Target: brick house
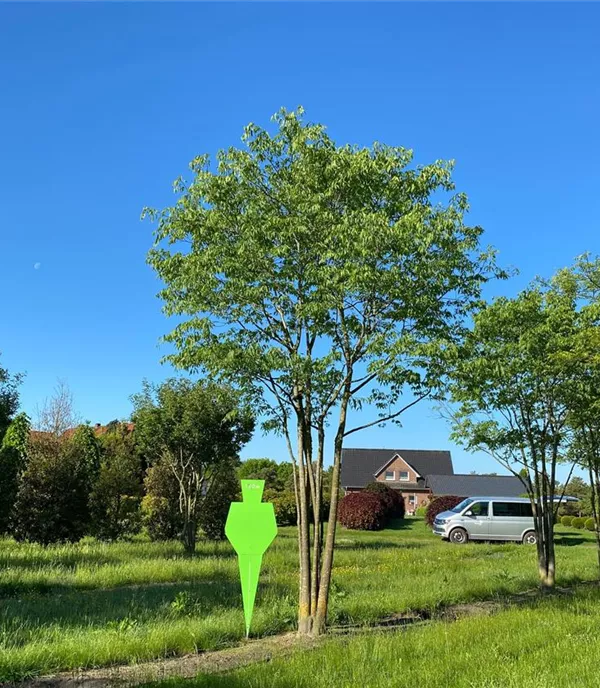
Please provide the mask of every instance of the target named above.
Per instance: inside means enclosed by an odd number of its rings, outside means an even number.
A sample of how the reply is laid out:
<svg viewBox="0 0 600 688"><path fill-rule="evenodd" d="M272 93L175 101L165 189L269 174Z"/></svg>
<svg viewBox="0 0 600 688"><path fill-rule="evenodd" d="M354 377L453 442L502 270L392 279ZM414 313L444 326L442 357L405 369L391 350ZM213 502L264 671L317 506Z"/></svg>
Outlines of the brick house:
<svg viewBox="0 0 600 688"><path fill-rule="evenodd" d="M341 485L345 493L360 491L369 483L375 481L383 482L394 489L401 491L404 497L407 513L412 514L415 509L428 503L433 496L453 495L467 497L472 495L517 497L525 492L525 486L516 476L454 474L451 453L445 450L422 450L349 448L342 451L341 475Z"/></svg>
<svg viewBox="0 0 600 688"><path fill-rule="evenodd" d="M407 450L349 448L342 451L341 472L341 484L346 494L363 489L369 482L380 481L403 493L408 514L430 501L432 492L426 483L428 474L445 475L450 476L454 474L450 451L442 450Z"/></svg>

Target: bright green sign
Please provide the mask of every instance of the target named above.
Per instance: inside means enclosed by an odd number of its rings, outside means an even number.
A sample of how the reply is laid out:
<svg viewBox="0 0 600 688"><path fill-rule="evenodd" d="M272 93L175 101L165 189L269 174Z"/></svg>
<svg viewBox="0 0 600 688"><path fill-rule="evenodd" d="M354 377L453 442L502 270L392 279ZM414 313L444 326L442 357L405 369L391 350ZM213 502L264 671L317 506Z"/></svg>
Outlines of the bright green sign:
<svg viewBox="0 0 600 688"><path fill-rule="evenodd" d="M246 637L248 637L263 555L277 534L277 528L273 504L261 502L265 480L241 480L243 502L231 502L225 529L225 534L235 550L238 556L246 630Z"/></svg>

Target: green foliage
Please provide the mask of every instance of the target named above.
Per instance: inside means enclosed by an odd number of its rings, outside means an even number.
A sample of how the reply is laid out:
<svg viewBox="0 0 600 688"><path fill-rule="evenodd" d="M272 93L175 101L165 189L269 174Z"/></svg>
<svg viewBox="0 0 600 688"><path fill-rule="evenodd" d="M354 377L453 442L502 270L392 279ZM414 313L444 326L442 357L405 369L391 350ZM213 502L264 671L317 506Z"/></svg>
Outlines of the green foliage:
<svg viewBox="0 0 600 688"><path fill-rule="evenodd" d="M293 491L289 490L280 491L270 490L265 490L263 498L263 501L273 503L277 524L280 526L297 525L297 513L295 496Z"/></svg>
<svg viewBox="0 0 600 688"><path fill-rule="evenodd" d="M419 506L415 511L415 516L419 517L420 518L425 518L427 506Z"/></svg>
<svg viewBox="0 0 600 688"><path fill-rule="evenodd" d="M583 529L585 526L586 519L582 517L574 517L571 523L572 527L573 527L577 529Z"/></svg>
<svg viewBox="0 0 600 688"><path fill-rule="evenodd" d="M135 444L134 433L128 430L127 425L118 423L100 437L102 456L97 478L94 482L90 498L91 520L91 532L101 540L114 540L135 534L142 528L140 507L143 489L142 480L141 460Z"/></svg>
<svg viewBox="0 0 600 688"><path fill-rule="evenodd" d="M27 467L21 478L18 492L13 511L13 534L17 540L36 542L46 545L55 542L75 542L85 535L89 527L89 504L90 468L89 457L80 450L87 442L80 442L82 435L76 439L74 434L73 438L60 440L51 436L31 441Z"/></svg>
<svg viewBox="0 0 600 688"><path fill-rule="evenodd" d="M1 444L5 433L19 405L18 387L22 379L22 375L12 375L4 368L0 365L0 444Z"/></svg>
<svg viewBox="0 0 600 688"><path fill-rule="evenodd" d="M148 469L144 482L145 494L142 500L142 509L143 523L147 530L149 537L155 541L163 541L175 539L180 537L183 529L183 517L179 504L179 484L169 465L165 462L160 460Z"/></svg>
<svg viewBox="0 0 600 688"><path fill-rule="evenodd" d="M453 508L466 498L450 495L446 495L433 498L426 507L425 519L428 526L433 527L433 523L437 515L442 512Z"/></svg>
<svg viewBox="0 0 600 688"><path fill-rule="evenodd" d="M379 481L373 481L364 488L365 491L377 494L382 498L386 507L387 516L390 518L404 518L405 512L405 504L402 494Z"/></svg>
<svg viewBox="0 0 600 688"><path fill-rule="evenodd" d="M587 518L584 525L585 529L592 532L596 530L596 527L594 518Z"/></svg>
<svg viewBox="0 0 600 688"><path fill-rule="evenodd" d="M238 479L252 479L265 480L265 489L279 491L294 489L293 480L293 468L291 463L287 462L278 463L268 458L256 458L243 461L237 470Z"/></svg>
<svg viewBox="0 0 600 688"><path fill-rule="evenodd" d="M566 502L560 505L560 513L565 515L592 516L591 495L591 486L578 476L573 476L566 486L557 486L557 493L562 494L564 488L564 495L577 497L580 502Z"/></svg>
<svg viewBox="0 0 600 688"><path fill-rule="evenodd" d="M223 465L215 476L206 496L203 501L198 520L198 524L207 539L214 540L222 540L225 536L225 526L231 502L241 500L240 484L236 474L234 461Z"/></svg>
<svg viewBox="0 0 600 688"><path fill-rule="evenodd" d="M18 490L19 479L26 466L27 454L30 432L30 425L29 418L24 412L15 417L9 426L0 445L0 533L8 532L11 515Z"/></svg>
<svg viewBox="0 0 600 688"><path fill-rule="evenodd" d="M230 387L203 380L195 382L185 379L169 379L157 387L144 383L143 393L133 396L136 439L143 454L151 463L162 462L171 470L179 486L178 504L183 520L182 541L187 552L195 550L197 528L205 492L221 469L239 455L240 448L251 438L254 426L254 418L248 405L243 404L240 393ZM153 503L146 508L155 511L161 505Z"/></svg>
<svg viewBox="0 0 600 688"><path fill-rule="evenodd" d="M197 157L190 166L194 176L190 184L178 183L179 201L161 212L146 209L143 213L158 222L154 247L147 258L165 285L161 293L167 314L185 317L168 338L178 349L169 359L186 370L204 369L213 376L234 381L254 395L263 412L269 412L268 426L283 429L280 405L266 394L274 382L288 389L301 380L311 384L313 413L329 416L340 393L346 362L338 345L344 332L353 363L373 372L372 384L361 387L384 419L407 385L419 394L438 383L433 354L443 340L455 339L464 316L478 299L481 285L495 272L491 253L478 253L481 228L468 226L462 221L469 204L464 194L453 192L452 163L441 161L413 168L411 150L377 144L370 148L335 145L322 125L305 122L302 108L292 113L282 109L273 118L279 130L273 134L251 123L243 132L244 149L231 148L217 153L217 165L211 170L208 156ZM318 357L313 344L318 338L321 353Z"/></svg>
<svg viewBox="0 0 600 688"><path fill-rule="evenodd" d="M560 521L562 525L568 527L572 526L572 522L574 517L569 515L565 515L561 517Z"/></svg>
<svg viewBox="0 0 600 688"><path fill-rule="evenodd" d="M380 493L362 491L345 495L342 499L339 506L338 519L341 525L349 529L366 530L380 530L384 528L388 520L388 507L384 499Z"/></svg>

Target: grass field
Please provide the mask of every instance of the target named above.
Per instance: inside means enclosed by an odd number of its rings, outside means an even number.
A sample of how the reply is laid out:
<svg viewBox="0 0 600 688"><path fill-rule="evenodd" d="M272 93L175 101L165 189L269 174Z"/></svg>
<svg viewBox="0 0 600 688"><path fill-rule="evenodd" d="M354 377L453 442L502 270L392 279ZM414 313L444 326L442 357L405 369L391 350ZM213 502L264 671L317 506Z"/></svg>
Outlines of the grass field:
<svg viewBox="0 0 600 688"><path fill-rule="evenodd" d="M600 641L599 626L600 590L594 589L580 592L571 598L552 598L537 603L530 608L511 609L488 617L467 618L451 623L438 622L401 632L364 634L352 638L329 640L323 647L265 664L254 665L222 675L205 675L188 681L174 680L151 685L162 688L278 688L353 688L357 686L372 688L411 688L415 686L434 688L543 688L569 687L594 688L599 687Z"/></svg>
<svg viewBox="0 0 600 688"><path fill-rule="evenodd" d="M46 548L1 540L0 549L0 682L67 669L140 661L196 651L221 648L239 642L244 632L236 558L228 544L201 543L194 558L184 558L179 544L143 542L108 544L86 541L76 545ZM340 530L336 557L330 623L369 623L393 613L434 609L454 603L494 598L536 586L535 549L520 545L475 543L460 547L438 541L419 520L409 520L377 534ZM265 557L252 629L255 636L277 633L295 628L297 572L295 530L283 528ZM591 534L557 527L557 561L559 586L597 578L595 543Z"/></svg>

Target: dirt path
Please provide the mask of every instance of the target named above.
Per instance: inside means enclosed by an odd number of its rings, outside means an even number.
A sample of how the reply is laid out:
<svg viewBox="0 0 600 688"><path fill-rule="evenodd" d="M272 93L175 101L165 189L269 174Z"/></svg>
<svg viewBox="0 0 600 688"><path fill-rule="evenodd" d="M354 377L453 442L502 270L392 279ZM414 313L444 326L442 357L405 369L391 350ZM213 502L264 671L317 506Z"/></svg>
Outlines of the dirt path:
<svg viewBox="0 0 600 688"><path fill-rule="evenodd" d="M102 688L110 686L132 686L172 677L191 678L200 673L218 673L242 667L256 662L266 662L299 650L311 650L333 635L374 632L397 631L438 620L451 622L464 617L493 614L514 605L530 604L545 597L536 589L497 599L449 606L433 613L423 611L410 614L397 614L382 620L377 624L366 627L363 625L332 627L328 635L315 639L290 633L247 641L233 648L159 660L132 665L122 665L78 672L68 672L2 685L20 688ZM596 582L580 583L574 588L558 588L545 596L561 596L573 594L577 588L597 586Z"/></svg>

